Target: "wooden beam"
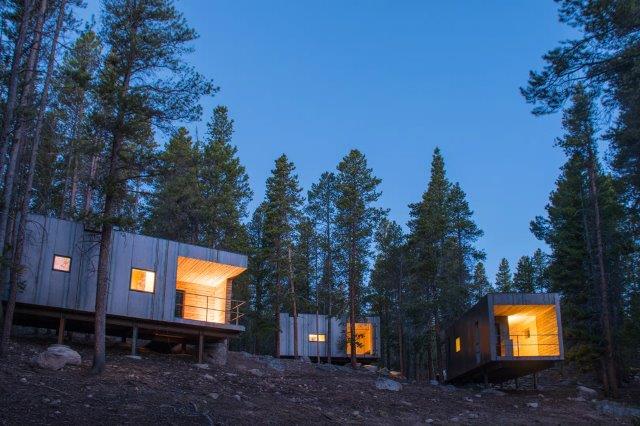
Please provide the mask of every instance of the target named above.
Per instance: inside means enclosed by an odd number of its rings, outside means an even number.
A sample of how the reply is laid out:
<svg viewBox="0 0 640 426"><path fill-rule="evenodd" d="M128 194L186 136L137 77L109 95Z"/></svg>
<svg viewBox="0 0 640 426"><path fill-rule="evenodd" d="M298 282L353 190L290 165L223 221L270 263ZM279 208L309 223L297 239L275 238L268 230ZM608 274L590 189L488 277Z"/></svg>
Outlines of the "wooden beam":
<svg viewBox="0 0 640 426"><path fill-rule="evenodd" d="M199 335L198 346L198 363L201 364L203 363L204 347L204 336L202 332L201 331Z"/></svg>
<svg viewBox="0 0 640 426"><path fill-rule="evenodd" d="M132 337L131 350L131 354L132 356L136 356L136 352L138 333L138 327L136 326L134 326L132 330Z"/></svg>
<svg viewBox="0 0 640 426"><path fill-rule="evenodd" d="M65 321L66 321L64 317L60 317L59 323L58 334L58 340L57 338L58 344L63 344L64 340Z"/></svg>

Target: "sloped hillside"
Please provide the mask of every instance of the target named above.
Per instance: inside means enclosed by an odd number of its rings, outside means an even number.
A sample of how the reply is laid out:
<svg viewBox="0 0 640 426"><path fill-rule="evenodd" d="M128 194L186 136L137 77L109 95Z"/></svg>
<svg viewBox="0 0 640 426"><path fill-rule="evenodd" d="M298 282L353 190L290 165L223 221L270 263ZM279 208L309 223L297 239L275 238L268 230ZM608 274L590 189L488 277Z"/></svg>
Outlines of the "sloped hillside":
<svg viewBox="0 0 640 426"><path fill-rule="evenodd" d="M128 358L126 348L115 344L109 350L109 363L105 374L99 377L89 375L90 347L75 343L71 345L83 356L82 366L67 366L57 372L32 367L28 360L51 344L51 340L23 338L12 344L8 358L0 362L0 424L162 424L175 423L202 424L365 423L369 424L462 423L493 423L528 424L532 422L563 424L592 422L633 424L632 417L614 417L617 405L589 401L578 395L576 384L561 378L554 371L543 376L540 390L487 391L477 387L459 388L401 381L402 389L396 391L384 389L387 378L364 369L354 371L346 367L318 366L307 362L258 357L243 353L230 353L228 366L221 368L197 366L190 355L171 355L143 352L141 359Z"/></svg>

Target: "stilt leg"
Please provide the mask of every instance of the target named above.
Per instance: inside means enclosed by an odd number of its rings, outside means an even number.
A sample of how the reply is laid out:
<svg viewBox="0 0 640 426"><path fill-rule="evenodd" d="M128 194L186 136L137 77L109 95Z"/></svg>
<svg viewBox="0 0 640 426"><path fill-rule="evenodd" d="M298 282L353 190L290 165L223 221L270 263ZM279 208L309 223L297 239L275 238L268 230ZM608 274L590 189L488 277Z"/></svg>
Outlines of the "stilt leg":
<svg viewBox="0 0 640 426"><path fill-rule="evenodd" d="M515 388L517 391L519 387L518 378L515 378Z"/></svg>
<svg viewBox="0 0 640 426"><path fill-rule="evenodd" d="M65 318L63 317L61 317L59 321L58 336L58 344L63 344L64 340L65 322Z"/></svg>
<svg viewBox="0 0 640 426"><path fill-rule="evenodd" d="M204 337L202 333L199 334L198 349L198 363L203 363L204 342Z"/></svg>
<svg viewBox="0 0 640 426"><path fill-rule="evenodd" d="M185 353L187 352L187 345L184 341L181 345L182 349L182 352Z"/></svg>
<svg viewBox="0 0 640 426"><path fill-rule="evenodd" d="M135 356L137 351L138 326L134 326L132 330L132 334L131 351L131 355Z"/></svg>
<svg viewBox="0 0 640 426"><path fill-rule="evenodd" d="M536 390L538 389L537 377L537 373L534 372L533 375L533 389Z"/></svg>

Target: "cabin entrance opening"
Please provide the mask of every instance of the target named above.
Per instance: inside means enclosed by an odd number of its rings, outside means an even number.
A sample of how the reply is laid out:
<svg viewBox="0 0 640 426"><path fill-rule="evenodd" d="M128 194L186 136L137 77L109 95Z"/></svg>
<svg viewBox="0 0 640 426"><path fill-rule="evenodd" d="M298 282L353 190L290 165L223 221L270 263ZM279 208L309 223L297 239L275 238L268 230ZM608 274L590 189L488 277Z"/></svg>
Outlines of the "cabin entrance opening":
<svg viewBox="0 0 640 426"><path fill-rule="evenodd" d="M373 350L373 325L370 323L355 323L356 341L356 355L371 355ZM351 332L350 323L347 323L346 328L346 351L347 355L351 355Z"/></svg>
<svg viewBox="0 0 640 426"><path fill-rule="evenodd" d="M192 258L179 256L177 263L175 306L175 316L179 318L216 323L222 323L237 322L240 316L238 307L243 303L230 300L229 280L243 272L246 268Z"/></svg>
<svg viewBox="0 0 640 426"><path fill-rule="evenodd" d="M559 356L560 352L557 319L555 305L494 305L494 321L496 341L495 346L497 356L506 358L519 357Z"/></svg>

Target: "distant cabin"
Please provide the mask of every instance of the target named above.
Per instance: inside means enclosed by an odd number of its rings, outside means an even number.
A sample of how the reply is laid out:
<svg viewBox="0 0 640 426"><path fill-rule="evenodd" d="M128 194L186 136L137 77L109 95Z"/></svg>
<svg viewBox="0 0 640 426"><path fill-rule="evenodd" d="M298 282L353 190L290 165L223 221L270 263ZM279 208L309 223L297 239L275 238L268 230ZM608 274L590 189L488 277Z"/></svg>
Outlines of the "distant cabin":
<svg viewBox="0 0 640 426"><path fill-rule="evenodd" d="M486 295L450 327L446 332L446 360L445 381L452 382L485 381L497 383L529 374L551 367L555 363L564 359L560 310L560 298L558 294L541 294L504 293Z"/></svg>
<svg viewBox="0 0 640 426"><path fill-rule="evenodd" d="M136 337L182 342L213 342L237 335L245 329L239 323L242 302L231 300L233 279L247 269L247 259L245 255L114 230L111 245L107 310L107 334L125 337ZM23 259L23 290L18 293L15 321L17 325L59 328L63 330L92 332L96 291L100 233L86 227L82 223L31 214L28 221Z"/></svg>
<svg viewBox="0 0 640 426"><path fill-rule="evenodd" d="M330 356L337 361L342 360L346 361L350 356L350 329L348 321L340 318L306 313L298 315L298 356L306 356L315 360L318 356L324 361ZM377 360L380 355L380 322L379 317L364 317L361 322L356 322L356 358L364 362ZM280 357L294 357L294 317L284 312L280 317Z"/></svg>

